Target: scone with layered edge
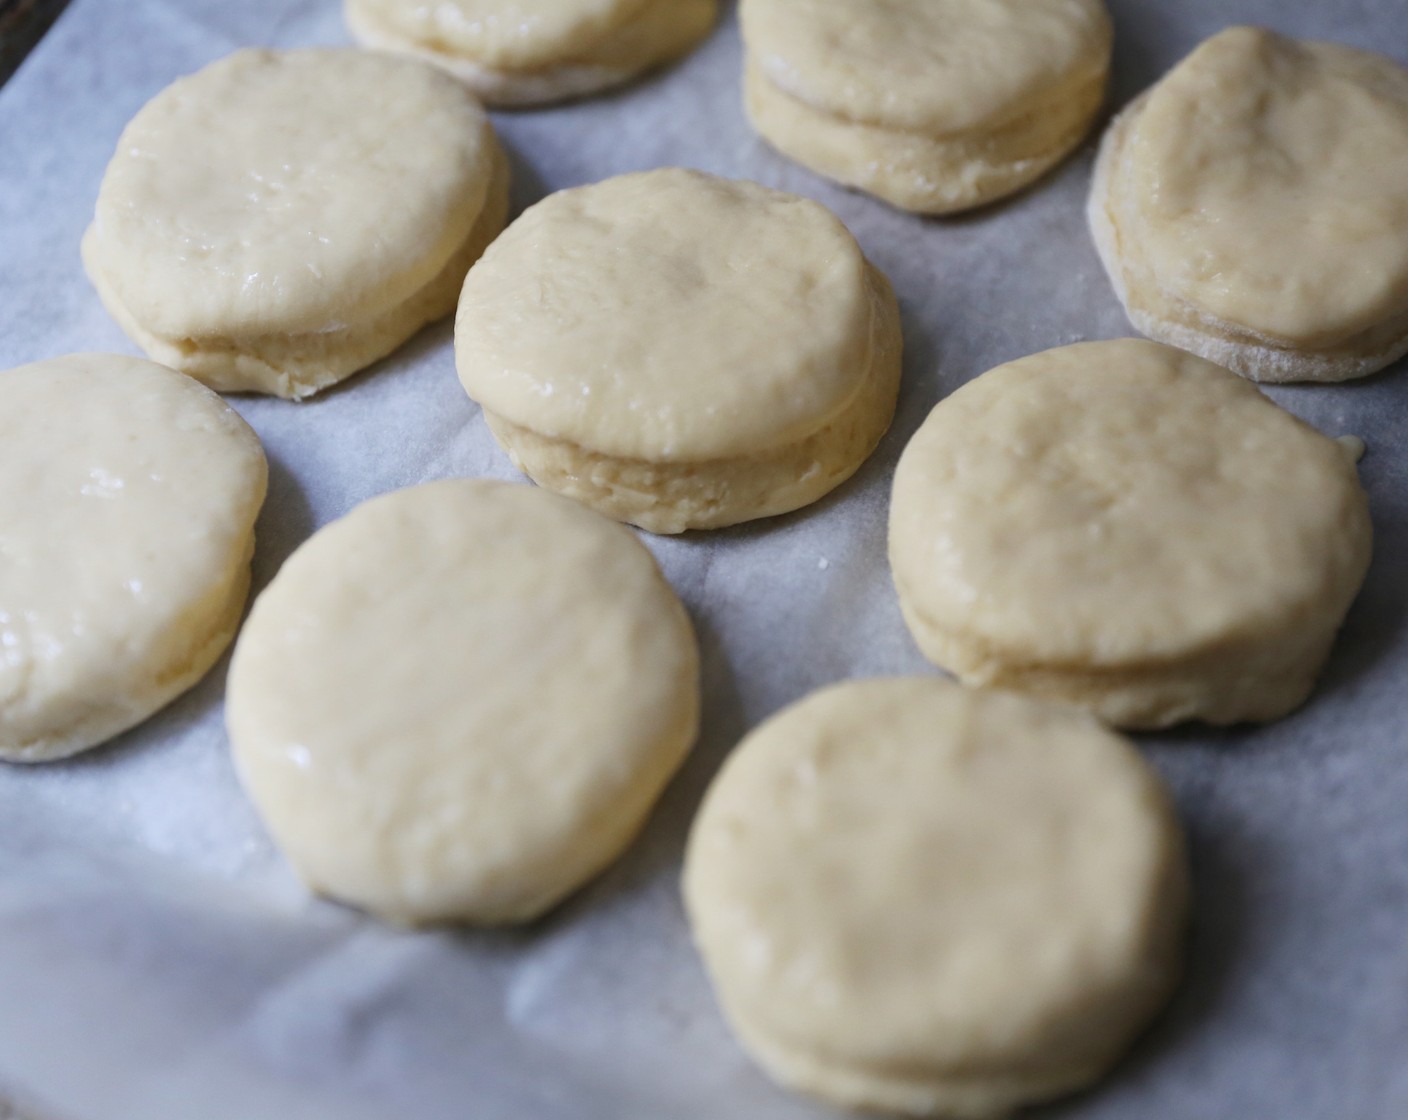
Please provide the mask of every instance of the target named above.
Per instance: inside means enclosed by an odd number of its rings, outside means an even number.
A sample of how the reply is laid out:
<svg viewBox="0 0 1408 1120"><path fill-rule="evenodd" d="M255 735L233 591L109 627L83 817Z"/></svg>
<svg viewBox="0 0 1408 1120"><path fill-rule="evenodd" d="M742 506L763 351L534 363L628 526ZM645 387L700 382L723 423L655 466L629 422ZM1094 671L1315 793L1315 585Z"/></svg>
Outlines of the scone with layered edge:
<svg viewBox="0 0 1408 1120"><path fill-rule="evenodd" d="M227 719L240 778L281 849L311 889L402 923L504 923L531 920L604 868L627 846L695 739L699 707L698 654L689 618L648 552L629 530L563 499L523 485L457 480L427 484L372 500L321 531L299 549L256 603L235 652L229 677Z"/></svg>
<svg viewBox="0 0 1408 1120"><path fill-rule="evenodd" d="M408 54L436 64L458 78L488 104L500 107L527 107L586 96L625 84L640 74L685 54L707 34L717 18L717 0L450 0L433 4L416 0L345 0L344 9L349 27L358 40L368 47Z"/></svg>
<svg viewBox="0 0 1408 1120"><path fill-rule="evenodd" d="M1188 887L1181 832L1160 781L1129 743L1084 713L1007 693L971 691L941 679L914 677L849 682L814 693L761 725L732 753L709 791L689 837L682 885L692 930L727 1018L753 1057L779 1082L845 1107L944 1117L997 1117L1021 1105L1073 1091L1100 1078L1164 1001L1179 972Z"/></svg>
<svg viewBox="0 0 1408 1120"><path fill-rule="evenodd" d="M899 388L901 341L897 301L885 277L868 263L852 236L832 214L814 201L678 168L625 176L553 195L523 214L469 273L455 324L460 380L517 466L541 485L658 534L717 527L794 510L821 497L853 474L889 426Z"/></svg>
<svg viewBox="0 0 1408 1120"><path fill-rule="evenodd" d="M1338 381L1375 372L1408 351L1408 71L1386 57L1334 44L1296 41L1268 31L1246 27L1227 30L1207 41L1115 120L1102 143L1088 209L1098 251L1134 326L1152 338L1180 346L1259 381Z"/></svg>
<svg viewBox="0 0 1408 1120"><path fill-rule="evenodd" d="M818 173L910 211L943 214L976 207L1022 189L1058 163L1082 141L1104 101L1113 33L1103 0L742 0L740 9L746 49L745 102L753 126L775 148Z"/></svg>
<svg viewBox="0 0 1408 1120"><path fill-rule="evenodd" d="M1230 372L1185 352L1137 339L1064 346L996 368L966 385L936 407L908 445L896 471L890 519L890 558L904 616L923 653L970 684L1009 687L1085 706L1114 725L1151 729L1194 718L1217 724L1278 719L1305 701L1370 562L1371 532L1367 501L1354 466L1355 451L1321 435Z"/></svg>
<svg viewBox="0 0 1408 1120"><path fill-rule="evenodd" d="M452 311L464 274L507 219L508 165L481 107L462 86L424 63L353 51L317 50L285 52L246 49L175 83L150 101L129 124L102 181L94 222L82 242L85 266L105 305L130 337L151 356L222 391L256 391L293 399L307 397L383 357L427 323Z"/></svg>
<svg viewBox="0 0 1408 1120"><path fill-rule="evenodd" d="M174 371L137 358L81 353L0 372L0 635L0 759L32 763L62 758L97 745L147 718L201 678L234 637L248 592L255 520L266 494L266 462L258 439L242 419L211 391Z"/></svg>

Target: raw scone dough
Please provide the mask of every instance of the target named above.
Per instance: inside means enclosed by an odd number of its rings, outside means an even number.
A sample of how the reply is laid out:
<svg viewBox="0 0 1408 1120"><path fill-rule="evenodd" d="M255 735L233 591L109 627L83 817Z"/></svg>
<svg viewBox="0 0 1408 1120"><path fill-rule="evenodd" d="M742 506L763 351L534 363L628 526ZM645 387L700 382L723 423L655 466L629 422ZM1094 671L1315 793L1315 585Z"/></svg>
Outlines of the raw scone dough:
<svg viewBox="0 0 1408 1120"><path fill-rule="evenodd" d="M1181 833L1162 784L1129 743L1081 712L1001 692L971 691L937 678L853 681L818 692L767 721L732 752L693 825L685 860L684 895L693 932L726 1015L750 1052L780 1082L840 1105L925 1116L990 1117L1085 1086L1102 1075L1163 1002L1177 979L1188 889Z"/></svg>
<svg viewBox="0 0 1408 1120"><path fill-rule="evenodd" d="M624 84L645 71L683 55L707 34L717 18L717 0L450 0L431 4L412 0L345 0L345 16L355 37L368 47L408 54L437 64L458 78L488 104L501 107L525 107L585 96Z"/></svg>
<svg viewBox="0 0 1408 1120"><path fill-rule="evenodd" d="M266 463L259 441L242 419L212 392L179 373L143 360L104 354L78 354L0 372L0 640L0 758L23 763L58 759L99 744L151 715L201 678L234 637L249 588L254 524L266 490Z"/></svg>
<svg viewBox="0 0 1408 1120"><path fill-rule="evenodd" d="M453 479L373 499L319 532L297 551L257 601L236 649L229 677L227 719L240 777L284 854L312 889L403 923L523 921L535 917L605 867L632 839L694 740L698 719L698 654L688 617L647 551L630 531L563 499L526 486Z"/></svg>
<svg viewBox="0 0 1408 1120"><path fill-rule="evenodd" d="M362 52L244 50L177 82L149 102L126 128L102 183L93 224L82 242L85 266L110 314L149 355L222 391L248 390L303 399L385 356L426 323L451 312L466 270L501 228L507 213L508 166L482 108L464 88L427 64Z"/></svg>
<svg viewBox="0 0 1408 1120"><path fill-rule="evenodd" d="M821 174L912 211L937 215L975 207L1012 193L1036 180L1080 144L1104 100L1113 33L1103 0L742 0L740 11L746 48L745 101L754 128L780 151Z"/></svg>
<svg viewBox="0 0 1408 1120"><path fill-rule="evenodd" d="M913 438L897 467L890 520L890 560L906 621L924 654L970 684L1016 688L1085 706L1115 725L1151 729L1194 718L1220 724L1281 717L1305 700L1369 565L1372 526L1351 450L1319 434L1227 370L1181 351L1138 339L1080 344L1040 353L987 372L939 404Z"/></svg>
<svg viewBox="0 0 1408 1120"><path fill-rule="evenodd" d="M717 527L797 509L821 497L850 476L874 448L892 419L900 373L901 341L897 301L885 277L867 262L853 237L831 213L814 201L678 168L625 176L553 195L524 213L469 273L455 324L460 380L517 466L540 484L659 534Z"/></svg>
<svg viewBox="0 0 1408 1120"><path fill-rule="evenodd" d="M1378 371L1408 350L1408 70L1382 56L1329 43L1301 42L1255 28L1230 28L1207 41L1115 120L1102 145L1088 211L1101 258L1135 327L1153 338L1183 347L1259 381L1337 381Z"/></svg>

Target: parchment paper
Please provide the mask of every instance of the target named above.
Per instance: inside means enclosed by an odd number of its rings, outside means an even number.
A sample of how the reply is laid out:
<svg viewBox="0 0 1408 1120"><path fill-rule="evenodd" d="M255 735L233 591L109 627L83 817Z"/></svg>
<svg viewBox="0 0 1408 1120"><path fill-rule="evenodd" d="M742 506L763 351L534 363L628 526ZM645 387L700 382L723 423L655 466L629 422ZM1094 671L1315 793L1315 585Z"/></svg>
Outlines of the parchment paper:
<svg viewBox="0 0 1408 1120"><path fill-rule="evenodd" d="M884 554L888 485L899 451L937 399L992 365L1057 344L1130 333L1097 262L1081 215L1092 147L1019 199L955 221L923 221L836 188L774 155L748 131L739 103L739 39L732 9L708 43L685 63L611 98L496 118L514 157L516 210L552 190L655 165L688 165L811 195L838 211L902 296L907 351L904 389L893 431L858 477L820 505L767 523L681 539L646 538L690 608L703 641L706 682L704 737L640 840L611 872L545 921L520 933L403 933L305 895L279 860L234 781L220 719L226 663L147 725L77 762L0 770L0 1097L54 1120L598 1120L795 1120L829 1114L768 1084L729 1039L690 944L676 888L683 836L708 779L747 728L814 688L850 676L928 670L901 624ZM1312 704L1269 728L1217 733L1196 729L1143 741L1174 787L1192 840L1197 899L1188 978L1173 1006L1105 1086L1042 1114L1110 1120L1386 1120L1408 1116L1408 485L1402 437L1408 370L1400 368L1348 387L1276 389L1271 395L1331 434L1361 434L1377 532L1375 564ZM0 96L0 368L81 349L136 352L104 313L81 272L77 248L104 166L127 119L166 83L242 45L346 44L336 0L77 0ZM341 388L302 405L243 397L234 402L264 439L274 472L255 562L256 589L313 530L372 495L441 476L515 476L455 379L447 322ZM1408 5L1402 0L1114 0L1119 32L1114 104L1124 103L1207 35L1232 22L1256 22L1408 56Z"/></svg>

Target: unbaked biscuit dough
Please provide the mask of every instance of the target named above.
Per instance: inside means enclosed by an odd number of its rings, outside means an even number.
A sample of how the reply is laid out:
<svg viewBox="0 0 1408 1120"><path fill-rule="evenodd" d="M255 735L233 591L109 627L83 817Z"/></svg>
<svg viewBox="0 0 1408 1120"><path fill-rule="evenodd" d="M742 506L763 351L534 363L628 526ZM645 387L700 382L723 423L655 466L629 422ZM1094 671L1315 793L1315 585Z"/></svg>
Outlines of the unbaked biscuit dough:
<svg viewBox="0 0 1408 1120"><path fill-rule="evenodd" d="M896 471L890 518L890 559L905 618L923 653L967 683L1018 689L1085 706L1117 726L1152 729L1195 718L1218 724L1279 718L1305 701L1369 564L1372 535L1367 500L1356 474L1353 450L1319 434L1227 370L1179 350L1138 339L1078 344L1038 354L989 371L939 403L910 442Z"/></svg>
<svg viewBox="0 0 1408 1120"><path fill-rule="evenodd" d="M412 55L445 68L487 103L499 107L527 107L584 96L622 85L643 72L683 55L707 34L717 18L717 0L450 0L431 4L412 0L344 0L347 22L356 38L368 47Z"/></svg>
<svg viewBox="0 0 1408 1120"><path fill-rule="evenodd" d="M678 168L621 177L552 195L519 218L471 271L462 293L456 324L456 358L461 380L517 466L540 484L659 534L718 527L789 511L813 502L850 476L873 449L890 423L898 390L901 350L898 306L893 291L837 218L814 201Z"/></svg>
<svg viewBox="0 0 1408 1120"><path fill-rule="evenodd" d="M752 1055L780 1082L845 1107L944 1117L990 1117L1085 1086L1103 1074L1164 1001L1177 978L1188 890L1181 832L1162 784L1130 744L1083 713L1006 693L968 690L940 679L914 677L849 682L817 692L768 720L735 749L709 791L688 839L683 885L692 931L727 1017Z"/></svg>
<svg viewBox="0 0 1408 1120"><path fill-rule="evenodd" d="M255 523L266 489L266 463L258 439L241 418L212 392L179 373L137 358L81 353L0 372L0 628L0 758L18 763L58 759L99 744L151 715L202 677L234 637L248 592Z"/></svg>
<svg viewBox="0 0 1408 1120"><path fill-rule="evenodd" d="M628 845L695 739L699 711L698 653L688 617L647 551L629 530L563 499L524 485L452 479L375 498L319 532L296 552L257 601L237 646L228 683L227 719L239 775L278 845L311 889L403 923L525 921L539 914L605 867Z"/></svg>
<svg viewBox="0 0 1408 1120"><path fill-rule="evenodd" d="M309 396L385 356L426 323L450 313L467 269L502 226L507 214L508 166L481 106L460 85L426 64L355 51L315 50L283 52L245 49L175 83L149 102L129 124L102 181L94 222L83 240L84 264L110 314L149 355L222 391L257 391L294 399Z"/></svg>
<svg viewBox="0 0 1408 1120"><path fill-rule="evenodd" d="M1089 205L1090 224L1106 268L1134 326L1150 337L1186 348L1259 381L1337 381L1372 373L1408 351L1408 71L1386 57L1329 43L1299 42L1259 28L1230 28L1207 41L1115 120L1102 144Z"/></svg>
<svg viewBox="0 0 1408 1120"><path fill-rule="evenodd" d="M941 214L975 207L1012 193L1037 179L1079 145L1104 100L1113 32L1103 0L742 0L740 11L746 48L745 101L755 129L778 150L820 173L913 212Z"/></svg>

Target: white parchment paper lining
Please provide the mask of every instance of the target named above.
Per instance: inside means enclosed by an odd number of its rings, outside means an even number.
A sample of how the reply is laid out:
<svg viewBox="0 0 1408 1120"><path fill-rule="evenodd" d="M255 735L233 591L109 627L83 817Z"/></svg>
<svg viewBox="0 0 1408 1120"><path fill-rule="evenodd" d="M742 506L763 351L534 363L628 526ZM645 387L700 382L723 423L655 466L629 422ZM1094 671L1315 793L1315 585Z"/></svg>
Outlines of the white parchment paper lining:
<svg viewBox="0 0 1408 1120"><path fill-rule="evenodd" d="M657 165L686 165L808 194L838 211L901 294L907 347L905 386L893 430L871 462L831 499L798 514L721 533L649 542L695 616L706 658L704 738L637 845L604 878L543 923L520 933L401 933L305 895L279 861L234 781L220 720L225 662L185 698L113 745L67 765L0 769L0 1093L39 1117L60 1120L352 1120L411 1117L421 1120L794 1120L826 1113L769 1085L728 1038L691 947L677 894L678 862L690 816L719 761L751 725L817 686L850 676L927 670L901 624L883 551L888 482L900 449L938 398L990 366L1052 345L1130 333L1096 260L1082 217L1092 146L1021 198L957 221L923 221L838 189L777 157L751 134L740 111L738 27L731 9L710 42L683 64L609 98L497 119L514 159L516 211L551 190ZM1175 788L1192 840L1198 903L1188 979L1173 1007L1104 1088L1053 1108L1049 1115L1090 1118L1387 1120L1408 1115L1408 487L1403 448L1408 379L1401 368L1353 386L1276 389L1271 395L1331 434L1360 434L1377 530L1375 565L1313 703L1289 720L1246 732L1185 731L1144 742ZM78 242L121 126L166 83L242 45L346 44L336 0L77 0L0 96L0 368L80 349L135 352L100 307L79 266ZM515 476L455 380L447 322L340 389L305 404L235 399L266 444L274 473L255 563L258 588L315 528L384 491L443 476ZM1116 104L1122 104L1207 35L1236 21L1393 52L1408 63L1408 12L1402 0L1117 0Z"/></svg>

